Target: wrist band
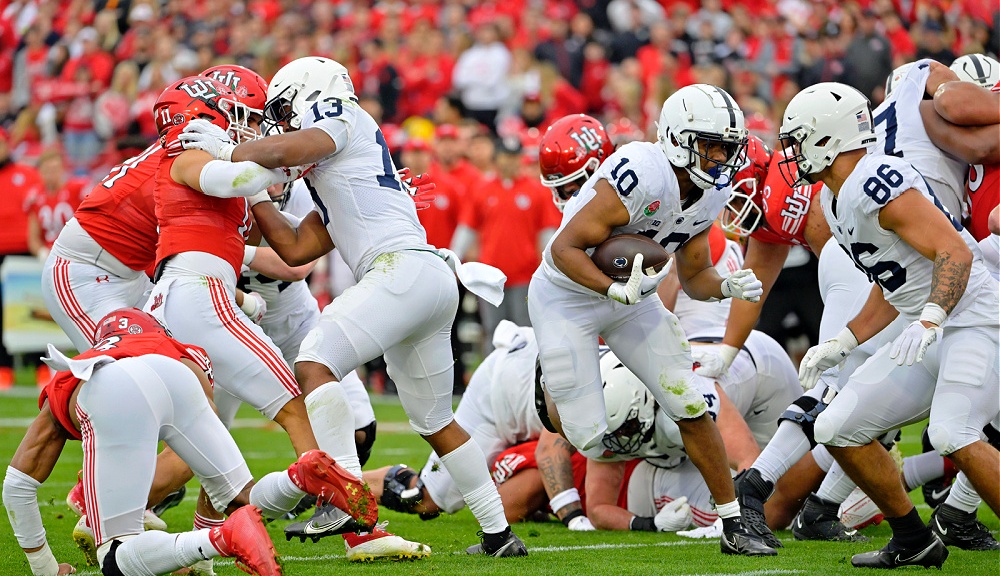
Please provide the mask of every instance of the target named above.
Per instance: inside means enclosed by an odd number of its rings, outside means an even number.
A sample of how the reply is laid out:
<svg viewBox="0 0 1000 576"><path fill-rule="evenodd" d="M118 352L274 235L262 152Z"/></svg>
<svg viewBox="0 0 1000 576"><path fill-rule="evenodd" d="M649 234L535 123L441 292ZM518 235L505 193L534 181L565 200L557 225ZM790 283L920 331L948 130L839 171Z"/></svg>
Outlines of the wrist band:
<svg viewBox="0 0 1000 576"><path fill-rule="evenodd" d="M51 550L47 542L45 542L40 550L33 552L25 552L27 557L31 571L34 576L55 576L58 572L58 563Z"/></svg>
<svg viewBox="0 0 1000 576"><path fill-rule="evenodd" d="M940 327L944 323L947 318L947 314L942 307L934 303L928 302L925 305L919 318L920 321L925 321L930 322Z"/></svg>
<svg viewBox="0 0 1000 576"><path fill-rule="evenodd" d="M553 512L556 512L567 505L580 501L579 491L575 488L570 488L552 497L549 503Z"/></svg>
<svg viewBox="0 0 1000 576"><path fill-rule="evenodd" d="M645 531L656 532L658 531L655 525L654 518L652 517L643 517L635 516L630 520L629 530L634 531Z"/></svg>

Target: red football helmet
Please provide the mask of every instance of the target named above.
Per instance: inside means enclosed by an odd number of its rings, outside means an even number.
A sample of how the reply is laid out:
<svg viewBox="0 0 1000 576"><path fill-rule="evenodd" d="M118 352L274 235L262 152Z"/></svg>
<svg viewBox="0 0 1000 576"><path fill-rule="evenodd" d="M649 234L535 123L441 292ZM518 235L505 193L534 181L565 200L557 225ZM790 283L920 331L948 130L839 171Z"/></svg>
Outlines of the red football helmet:
<svg viewBox="0 0 1000 576"><path fill-rule="evenodd" d="M136 308L124 308L109 313L99 321L96 337L98 342L114 336L122 336L149 333L157 333L170 337L170 332L151 315Z"/></svg>
<svg viewBox="0 0 1000 576"><path fill-rule="evenodd" d="M641 129L627 117L622 117L608 124L607 128L607 132L612 143L616 148L630 142L645 140L645 135Z"/></svg>
<svg viewBox="0 0 1000 576"><path fill-rule="evenodd" d="M563 117L552 124L542 137L539 147L539 159L540 177L543 184L552 190L553 200L560 211L581 186L614 151L614 147L604 127L598 120L583 114L576 114ZM567 191L566 186L572 183L578 183L574 189Z"/></svg>
<svg viewBox="0 0 1000 576"><path fill-rule="evenodd" d="M185 78L171 84L161 93L153 107L153 113L161 144L167 150L169 155L175 155L183 152L178 137L187 123L194 119L205 119L227 131L233 123L234 114L238 116L246 113L235 109L243 107L238 101L234 92L221 83L206 77L193 76ZM229 133L230 138L237 138L237 134Z"/></svg>
<svg viewBox="0 0 1000 576"><path fill-rule="evenodd" d="M735 175L731 195L722 214L721 225L724 231L730 234L742 237L748 236L759 226L763 213L763 196L757 193L758 187L764 182L772 156L772 151L758 136L749 135L745 152L745 160L742 167Z"/></svg>
<svg viewBox="0 0 1000 576"><path fill-rule="evenodd" d="M246 107L249 117L237 117L234 113L233 124L228 128L236 132L239 141L253 140L259 137L259 133L249 127L249 120L253 119L259 124L263 117L263 112L267 99L267 83L259 74L247 68L237 65L219 65L207 69L199 75L211 78L230 88L236 95L240 103Z"/></svg>

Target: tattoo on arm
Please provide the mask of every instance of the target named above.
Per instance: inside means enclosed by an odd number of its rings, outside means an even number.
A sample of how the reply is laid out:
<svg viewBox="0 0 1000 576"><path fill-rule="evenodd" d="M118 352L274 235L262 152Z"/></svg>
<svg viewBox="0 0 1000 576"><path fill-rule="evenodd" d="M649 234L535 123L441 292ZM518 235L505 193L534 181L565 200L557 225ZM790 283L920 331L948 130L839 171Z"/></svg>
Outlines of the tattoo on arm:
<svg viewBox="0 0 1000 576"><path fill-rule="evenodd" d="M934 261L931 289L928 301L939 305L949 315L965 292L970 274L971 264L955 258L948 252L940 252Z"/></svg>
<svg viewBox="0 0 1000 576"><path fill-rule="evenodd" d="M571 444L560 436L553 440L551 449L546 450L545 455L537 460L538 469L541 474L548 496L551 497L574 487L571 463L569 457L575 450ZM554 512L561 518L566 514L575 510L581 509L579 501L567 505Z"/></svg>

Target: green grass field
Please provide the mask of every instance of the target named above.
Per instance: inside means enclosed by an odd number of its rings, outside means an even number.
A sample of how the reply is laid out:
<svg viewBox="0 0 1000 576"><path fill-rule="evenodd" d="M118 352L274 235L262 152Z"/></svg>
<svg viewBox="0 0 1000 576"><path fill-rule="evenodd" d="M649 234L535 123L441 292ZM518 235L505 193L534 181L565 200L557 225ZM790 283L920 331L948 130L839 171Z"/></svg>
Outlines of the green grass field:
<svg viewBox="0 0 1000 576"><path fill-rule="evenodd" d="M737 558L720 555L718 541L690 540L671 535L601 532L571 533L558 522L521 524L513 527L529 547L530 557L500 560L464 556L464 548L477 542L475 520L467 510L429 522L383 509L381 520L390 520L390 531L433 547L431 558L413 563L350 564L345 558L343 541L337 536L314 543L285 542L282 529L288 522L274 522L269 526L287 575L370 574L567 574L591 576L601 574L735 574L744 575L821 574L825 576L860 573L848 563L852 554L884 546L890 533L886 525L865 529L874 542L866 544L847 544L796 542L788 531L778 534L786 545L777 558ZM77 518L64 504L65 495L75 481L82 457L78 442L69 444L51 478L40 488L39 499L50 544L60 562L73 563L80 574L99 574L99 570L85 566L82 554L74 547L70 535ZM429 447L407 428L405 416L395 399L376 398L375 408L380 428L369 468L404 462L418 468L425 462ZM292 461L292 449L282 431L249 410L242 410L233 434L256 476L285 467ZM26 423L38 413L31 389L19 386L14 393L0 394L0 463L5 468L22 436ZM1000 554L952 550L943 572L971 576L1000 575ZM0 519L0 575L31 574L7 522ZM189 484L188 498L179 506L166 512L163 518L173 531L190 530L197 482ZM911 429L904 435L902 447L905 454L919 452L919 429ZM242 574L229 560L217 560L216 571L220 576ZM1000 522L988 509L980 512L983 521L996 533ZM918 491L912 493L925 520L930 514Z"/></svg>

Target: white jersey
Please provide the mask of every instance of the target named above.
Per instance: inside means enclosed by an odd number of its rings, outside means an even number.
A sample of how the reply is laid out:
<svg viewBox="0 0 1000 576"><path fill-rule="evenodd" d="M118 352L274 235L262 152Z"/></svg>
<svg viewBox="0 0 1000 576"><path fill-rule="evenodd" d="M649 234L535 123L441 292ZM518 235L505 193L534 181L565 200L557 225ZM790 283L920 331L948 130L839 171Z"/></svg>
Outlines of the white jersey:
<svg viewBox="0 0 1000 576"><path fill-rule="evenodd" d="M601 179L607 180L618 193L619 198L628 210L630 218L628 225L614 228L611 235L640 234L651 238L671 253L675 252L691 238L709 228L719 215L731 192L730 188L704 190L703 197L686 209L682 209L678 182L673 168L657 144L645 142L632 142L621 147L601 165L581 189L566 205L561 225L543 252L542 270L555 284L579 291L591 292L570 279L554 265L551 254L552 242L579 211L595 197L594 185Z"/></svg>
<svg viewBox="0 0 1000 576"><path fill-rule="evenodd" d="M713 302L694 300L681 289L678 294L673 312L677 316L682 328L689 339L715 334L721 329L724 333L731 307L731 299L725 299ZM725 249L714 266L718 273L725 278L743 267L744 260L741 248L736 242L726 239Z"/></svg>
<svg viewBox="0 0 1000 576"><path fill-rule="evenodd" d="M837 197L825 189L821 196L825 216L837 241L869 279L882 287L885 299L910 321L919 317L930 293L934 262L924 257L895 234L882 228L878 219L881 208L907 190L916 189L933 202L947 215L973 254L973 263L966 291L949 316L948 326L979 325L979 317L974 313L964 318L963 311L977 309L973 304L978 293L992 280L984 265L978 244L940 204L919 173L907 162L896 157L867 155L861 158L854 170L844 183Z"/></svg>
<svg viewBox="0 0 1000 576"><path fill-rule="evenodd" d="M877 143L871 154L893 156L906 160L926 178L947 188L933 190L947 209L960 218L964 201L964 181L968 168L967 164L945 153L931 141L925 130L919 108L926 92L926 82L930 72L930 59L925 59L915 63L882 104L875 109L873 114Z"/></svg>
<svg viewBox="0 0 1000 576"><path fill-rule="evenodd" d="M354 102L328 97L310 107L302 119L302 129L315 127L327 133L336 144L336 153L318 162L304 177L313 200L331 238L359 282L380 255L406 249L433 250L427 243L425 232L418 220L414 203L397 178L388 147L376 121Z"/></svg>

